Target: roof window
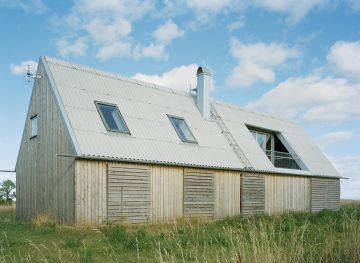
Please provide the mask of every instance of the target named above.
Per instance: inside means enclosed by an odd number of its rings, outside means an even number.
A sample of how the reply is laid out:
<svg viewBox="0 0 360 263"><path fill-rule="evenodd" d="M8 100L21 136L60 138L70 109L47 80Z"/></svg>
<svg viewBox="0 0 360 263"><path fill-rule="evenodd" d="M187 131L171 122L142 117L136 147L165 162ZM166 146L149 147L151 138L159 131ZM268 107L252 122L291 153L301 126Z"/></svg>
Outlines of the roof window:
<svg viewBox="0 0 360 263"><path fill-rule="evenodd" d="M298 156L292 149L284 138L280 133L267 130L263 130L255 127L247 127L256 141L260 147L274 166L274 167L281 168L293 169L302 170L306 170L306 167Z"/></svg>
<svg viewBox="0 0 360 263"><path fill-rule="evenodd" d="M195 138L189 128L184 119L184 118L172 116L168 116L170 120L180 139L184 142L197 143L196 139Z"/></svg>
<svg viewBox="0 0 360 263"><path fill-rule="evenodd" d="M108 131L112 131L117 132L130 134L130 133L124 120L117 106L116 105L100 102L95 102L98 111L105 126Z"/></svg>

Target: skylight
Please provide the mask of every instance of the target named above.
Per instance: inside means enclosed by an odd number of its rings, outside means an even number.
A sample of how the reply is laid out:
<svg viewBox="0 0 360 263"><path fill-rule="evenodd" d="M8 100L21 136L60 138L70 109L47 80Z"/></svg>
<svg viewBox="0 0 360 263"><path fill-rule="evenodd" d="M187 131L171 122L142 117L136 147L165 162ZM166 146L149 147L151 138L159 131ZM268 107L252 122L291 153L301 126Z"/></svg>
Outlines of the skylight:
<svg viewBox="0 0 360 263"><path fill-rule="evenodd" d="M98 111L105 126L108 131L113 131L117 132L130 134L130 133L120 112L116 105L108 104L109 103L96 102L96 104Z"/></svg>
<svg viewBox="0 0 360 263"><path fill-rule="evenodd" d="M180 139L184 142L197 143L196 139L195 138L189 128L184 119L180 117L168 116L170 120Z"/></svg>
<svg viewBox="0 0 360 263"><path fill-rule="evenodd" d="M299 169L297 170L305 169L305 166L297 155L291 148L287 147L288 143L286 143L284 138L282 137L280 133L270 131L266 130L262 130L257 128L247 127L260 147L274 166L274 167L292 169Z"/></svg>

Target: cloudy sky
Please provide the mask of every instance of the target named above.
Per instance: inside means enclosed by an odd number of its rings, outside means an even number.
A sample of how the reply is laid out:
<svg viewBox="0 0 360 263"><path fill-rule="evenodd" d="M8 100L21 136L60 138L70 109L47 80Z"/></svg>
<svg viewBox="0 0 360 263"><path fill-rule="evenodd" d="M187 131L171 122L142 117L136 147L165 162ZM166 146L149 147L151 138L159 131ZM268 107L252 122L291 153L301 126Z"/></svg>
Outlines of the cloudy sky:
<svg viewBox="0 0 360 263"><path fill-rule="evenodd" d="M195 72L198 64L206 66L213 70L215 85L212 98L294 120L302 124L343 176L351 178L342 182L342 198L360 198L360 0L166 0L162 1L140 0L79 0L69 1L23 0L0 0L0 31L1 35L0 64L0 169L14 169L33 83L28 83L25 76L27 65L35 72L39 56L47 55L131 77L186 91L195 85ZM14 176L2 173L0 180Z"/></svg>

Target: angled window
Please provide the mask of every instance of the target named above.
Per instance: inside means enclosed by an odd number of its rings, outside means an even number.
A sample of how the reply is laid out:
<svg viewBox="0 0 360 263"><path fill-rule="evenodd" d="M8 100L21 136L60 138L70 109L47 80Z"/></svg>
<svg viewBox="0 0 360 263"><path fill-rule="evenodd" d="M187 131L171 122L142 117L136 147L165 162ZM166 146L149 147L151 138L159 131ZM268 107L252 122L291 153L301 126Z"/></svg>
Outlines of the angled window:
<svg viewBox="0 0 360 263"><path fill-rule="evenodd" d="M291 148L288 144L280 133L267 130L262 130L258 128L254 127L247 127L256 141L260 147L274 166L274 167L292 169L296 169L301 170L306 168L302 161L297 155Z"/></svg>
<svg viewBox="0 0 360 263"><path fill-rule="evenodd" d="M116 105L100 102L95 102L96 105L99 113L104 124L107 130L117 132L130 134L130 133L120 112Z"/></svg>
<svg viewBox="0 0 360 263"><path fill-rule="evenodd" d="M172 116L168 116L170 120L180 139L184 142L197 143L196 139L195 138L189 128L184 119L184 118Z"/></svg>
<svg viewBox="0 0 360 263"><path fill-rule="evenodd" d="M30 138L33 138L37 136L38 132L38 116L36 115L30 118Z"/></svg>

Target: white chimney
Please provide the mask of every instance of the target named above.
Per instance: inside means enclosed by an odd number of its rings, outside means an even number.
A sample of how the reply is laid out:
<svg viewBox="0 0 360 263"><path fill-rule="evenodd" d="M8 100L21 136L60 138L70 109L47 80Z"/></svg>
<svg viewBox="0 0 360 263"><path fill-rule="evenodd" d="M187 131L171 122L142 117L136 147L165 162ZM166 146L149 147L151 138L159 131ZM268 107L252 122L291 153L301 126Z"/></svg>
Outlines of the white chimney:
<svg viewBox="0 0 360 263"><path fill-rule="evenodd" d="M197 77L196 98L196 104L204 119L210 119L210 94L212 87L212 75L209 69L200 66L197 70Z"/></svg>

